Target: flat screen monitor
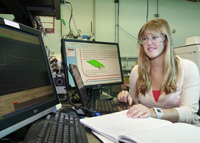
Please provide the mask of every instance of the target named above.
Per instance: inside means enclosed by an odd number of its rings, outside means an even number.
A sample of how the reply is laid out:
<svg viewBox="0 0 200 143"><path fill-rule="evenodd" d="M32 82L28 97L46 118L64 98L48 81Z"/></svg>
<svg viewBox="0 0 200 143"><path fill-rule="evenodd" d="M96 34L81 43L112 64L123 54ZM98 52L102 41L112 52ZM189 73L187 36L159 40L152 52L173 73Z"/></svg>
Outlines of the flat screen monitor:
<svg viewBox="0 0 200 143"><path fill-rule="evenodd" d="M13 132L56 110L56 105L59 105L59 99L55 87L48 60L40 31L29 27L0 17L0 139Z"/></svg>
<svg viewBox="0 0 200 143"><path fill-rule="evenodd" d="M120 55L118 43L100 42L94 41L74 40L66 39L62 39L61 42L61 51L63 60L66 64L68 67L70 63L78 66L83 82L86 88L89 88L93 90L96 89L100 88L103 86L112 85L123 84L123 76L122 72ZM73 79L69 72L66 72L66 83L67 83L73 87L75 86Z"/></svg>

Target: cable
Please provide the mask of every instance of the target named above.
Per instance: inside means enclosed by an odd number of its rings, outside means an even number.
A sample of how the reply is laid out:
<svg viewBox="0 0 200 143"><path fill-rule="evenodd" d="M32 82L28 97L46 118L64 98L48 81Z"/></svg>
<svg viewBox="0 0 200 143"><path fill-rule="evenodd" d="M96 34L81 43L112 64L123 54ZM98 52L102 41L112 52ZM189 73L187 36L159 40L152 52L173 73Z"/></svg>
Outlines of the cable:
<svg viewBox="0 0 200 143"><path fill-rule="evenodd" d="M157 19L159 17L158 10L158 0L157 1Z"/></svg>
<svg viewBox="0 0 200 143"><path fill-rule="evenodd" d="M71 25L70 27L72 17L73 15L73 8L71 4L72 3L68 3L71 5L71 14L69 22L69 30L70 28L69 32L68 37L71 32Z"/></svg>
<svg viewBox="0 0 200 143"><path fill-rule="evenodd" d="M148 17L149 5L149 1L147 0L147 13L146 18L146 22L148 22Z"/></svg>
<svg viewBox="0 0 200 143"><path fill-rule="evenodd" d="M87 116L96 115L96 112L91 109L80 106L77 105L73 103L71 99L74 95L72 88L71 89L70 103L76 108L77 107L82 109L86 111L86 114Z"/></svg>
<svg viewBox="0 0 200 143"><path fill-rule="evenodd" d="M130 36L136 40L138 39L136 38L129 33L119 26L120 29L122 30Z"/></svg>
<svg viewBox="0 0 200 143"><path fill-rule="evenodd" d="M73 12L72 8L73 10L73 8L71 4L72 3L66 2L64 3L69 3L71 6L71 10L70 8L67 4L67 6L69 10L71 13L71 15L69 25L70 31L66 38L68 37L71 31L70 22L71 22L71 18L73 18L73 21L78 34L79 36L80 34L80 33L78 29L77 28L74 17ZM66 24L64 20L64 19L62 19L63 23L65 26L66 28Z"/></svg>
<svg viewBox="0 0 200 143"><path fill-rule="evenodd" d="M70 103L74 106L75 106L76 109L76 107L86 110L86 114L87 116L96 115L96 112L91 109L80 106L76 105L71 101L71 97L73 96L73 92L71 88L72 95L71 93L70 99Z"/></svg>
<svg viewBox="0 0 200 143"><path fill-rule="evenodd" d="M45 36L47 36L44 28L41 21L40 17L36 16L35 19L39 25L39 27L40 25L43 32L43 40Z"/></svg>
<svg viewBox="0 0 200 143"><path fill-rule="evenodd" d="M119 7L119 1L118 4L118 26L119 24L119 12L120 14ZM118 45L119 43L119 26L118 28Z"/></svg>
<svg viewBox="0 0 200 143"><path fill-rule="evenodd" d="M79 35L80 35L80 34L76 26L75 19L74 20L74 15L72 14L73 19L75 27ZM69 10L70 12L70 8L67 4Z"/></svg>
<svg viewBox="0 0 200 143"><path fill-rule="evenodd" d="M67 39L71 32L71 26L70 25L73 14L73 8L70 2L64 2L70 4L71 6L71 15L69 21L69 31L68 35L64 35L63 38L64 40L64 36L66 36L65 39Z"/></svg>

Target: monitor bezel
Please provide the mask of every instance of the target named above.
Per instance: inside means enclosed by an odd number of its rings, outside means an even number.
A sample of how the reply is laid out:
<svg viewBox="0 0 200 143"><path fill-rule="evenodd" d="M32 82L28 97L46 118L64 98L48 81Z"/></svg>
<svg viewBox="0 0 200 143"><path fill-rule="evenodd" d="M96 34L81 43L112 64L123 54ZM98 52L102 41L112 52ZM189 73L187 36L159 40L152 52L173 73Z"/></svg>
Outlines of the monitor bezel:
<svg viewBox="0 0 200 143"><path fill-rule="evenodd" d="M65 49L65 42L76 42L89 43L106 44L115 45L117 46L118 54L120 69L121 78L121 82L115 82L111 83L99 84L89 85L85 85L86 90L87 89L94 88L99 88L97 87L101 88L105 86L119 85L124 83L123 73L122 70L121 59L120 54L119 45L118 43L108 42L97 41L83 40L66 39L61 39L61 53L63 62L67 61ZM66 87L69 91L71 87L70 85L68 76L70 75L69 71L68 73L69 65L68 66L66 62L64 66L64 67L65 81L67 86ZM68 67L65 66L66 64ZM73 88L75 88L74 86Z"/></svg>
<svg viewBox="0 0 200 143"><path fill-rule="evenodd" d="M46 53L45 48L43 41L42 36L40 31L22 24L15 22L13 23L19 24L20 29L20 31L25 32L29 34L34 34L32 35L38 36L39 40L40 40L41 48L44 58L45 63L47 68L48 75L52 86L53 93L55 98L37 106L29 109L23 112L10 117L2 120L0 120L0 125L1 123L0 130L0 138L2 138L19 129L31 123L56 110L56 105L60 104L59 98L56 91L55 85L48 60ZM18 30L19 30L18 28L8 25L5 24L4 21L5 18L0 17L0 25Z"/></svg>

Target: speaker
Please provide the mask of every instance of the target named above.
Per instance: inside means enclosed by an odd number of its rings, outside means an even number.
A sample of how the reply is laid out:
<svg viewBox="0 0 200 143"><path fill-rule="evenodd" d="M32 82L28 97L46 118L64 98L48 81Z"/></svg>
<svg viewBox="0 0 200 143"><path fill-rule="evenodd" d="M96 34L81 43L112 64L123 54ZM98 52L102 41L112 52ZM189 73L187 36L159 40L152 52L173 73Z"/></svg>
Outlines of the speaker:
<svg viewBox="0 0 200 143"><path fill-rule="evenodd" d="M64 75L56 75L54 78L54 79L56 86L65 86L66 84L65 83L65 79Z"/></svg>
<svg viewBox="0 0 200 143"><path fill-rule="evenodd" d="M57 74L59 75L54 76L55 86L56 84L56 89L58 94L66 94L67 93L65 83L65 79L64 75L63 75Z"/></svg>

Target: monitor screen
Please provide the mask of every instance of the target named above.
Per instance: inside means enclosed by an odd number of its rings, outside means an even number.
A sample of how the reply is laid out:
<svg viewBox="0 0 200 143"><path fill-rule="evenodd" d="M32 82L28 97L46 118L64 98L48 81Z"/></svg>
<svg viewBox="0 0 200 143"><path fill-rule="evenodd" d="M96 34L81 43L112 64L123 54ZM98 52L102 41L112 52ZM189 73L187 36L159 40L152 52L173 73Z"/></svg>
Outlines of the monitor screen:
<svg viewBox="0 0 200 143"><path fill-rule="evenodd" d="M118 43L112 43L102 42L92 41L76 40L62 39L61 41L62 58L68 67L70 63L71 64L77 65L82 78L84 84L86 88L98 87L116 84L122 84L123 82L123 77L122 72L120 55L119 50ZM67 71L66 73L66 83L67 83L73 87L75 86L74 82L71 75Z"/></svg>
<svg viewBox="0 0 200 143"><path fill-rule="evenodd" d="M50 69L48 60L43 42L40 31L34 29L24 25L2 18L0 18L0 80L0 138L1 138L46 115L56 110L56 105L60 103L57 95L52 75Z"/></svg>

